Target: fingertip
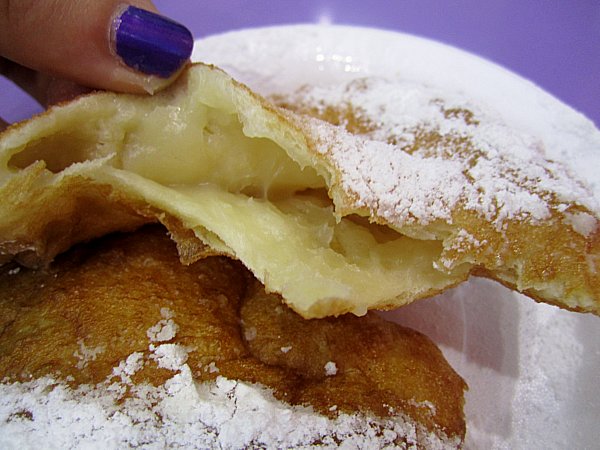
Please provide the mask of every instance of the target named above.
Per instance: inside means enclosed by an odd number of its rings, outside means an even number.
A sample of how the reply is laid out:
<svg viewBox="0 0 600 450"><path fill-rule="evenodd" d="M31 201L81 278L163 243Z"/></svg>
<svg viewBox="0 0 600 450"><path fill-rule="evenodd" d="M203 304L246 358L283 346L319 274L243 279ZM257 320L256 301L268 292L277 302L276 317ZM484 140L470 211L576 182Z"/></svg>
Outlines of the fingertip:
<svg viewBox="0 0 600 450"><path fill-rule="evenodd" d="M0 11L0 42L0 51L15 62L59 78L63 78L88 87L118 91L139 93L157 91L169 85L187 64L193 47L193 36L184 26L158 15L153 4L147 0L104 0L82 0L75 2L23 0L9 3L10 11Z"/></svg>
<svg viewBox="0 0 600 450"><path fill-rule="evenodd" d="M185 68L188 64L185 64L176 72L168 78L163 78L158 76L145 74L131 69L119 62L102 73L104 78L95 85L88 84L88 86L92 86L97 88L119 92L142 94L147 93L152 94L165 88L174 82Z"/></svg>
<svg viewBox="0 0 600 450"><path fill-rule="evenodd" d="M48 107L55 104L67 101L84 94L89 93L92 89L67 80L54 78L55 77L50 77L45 80L44 87L45 97L43 100L43 106Z"/></svg>
<svg viewBox="0 0 600 450"><path fill-rule="evenodd" d="M172 20L150 11L130 5L121 5L116 12L110 28L110 46L113 53L122 63L138 72L164 79L168 79L181 70L190 57L193 46L193 38L191 32L184 26Z"/></svg>

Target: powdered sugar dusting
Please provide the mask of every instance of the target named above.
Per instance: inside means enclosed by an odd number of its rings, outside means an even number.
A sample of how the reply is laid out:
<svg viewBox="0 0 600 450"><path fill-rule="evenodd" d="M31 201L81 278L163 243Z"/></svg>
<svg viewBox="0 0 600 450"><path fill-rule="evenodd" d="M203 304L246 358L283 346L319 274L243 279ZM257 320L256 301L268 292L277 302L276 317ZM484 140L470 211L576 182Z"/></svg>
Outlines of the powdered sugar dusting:
<svg viewBox="0 0 600 450"><path fill-rule="evenodd" d="M461 229L453 240L448 250L459 253L463 253L474 248L480 248L488 242L485 239L481 241L465 230ZM441 257L440 260L441 265L434 261L434 267L439 270L449 270L453 268L455 262L455 258L448 259L450 258Z"/></svg>
<svg viewBox="0 0 600 450"><path fill-rule="evenodd" d="M314 137L320 144L321 150L330 152L337 169L343 174L342 183L346 191L356 193L355 206L358 209L367 207L372 210L380 217L386 218L392 224L405 224L417 220L425 224L436 219L450 220L452 206L458 202L463 188L465 179L458 164L453 163L447 164L442 161L413 156L400 152L392 145L383 142L369 141L346 133L342 130L310 119L305 120L313 122L310 127L315 133ZM441 184L448 186L460 186L460 189L447 189L442 196ZM402 197L396 194L403 191Z"/></svg>
<svg viewBox="0 0 600 450"><path fill-rule="evenodd" d="M147 330L147 335L151 342L161 342L168 341L174 338L178 330L178 327L175 323L173 319L174 315L168 308L161 308L161 314L163 318L158 323Z"/></svg>
<svg viewBox="0 0 600 450"><path fill-rule="evenodd" d="M177 370L187 361L188 355L188 349L182 346L175 344L163 344L156 347L150 347L153 352L151 358L157 361L159 367L171 370Z"/></svg>
<svg viewBox="0 0 600 450"><path fill-rule="evenodd" d="M367 207L394 225L402 226L415 221L426 224L438 219L450 221L452 211L458 204L483 216L500 230L506 220L537 222L548 218L553 210L564 210L570 205L578 205L598 213L600 208L591 188L565 165L549 159L543 139L528 133L511 129L492 108L476 104L457 94L445 92L425 85L395 79L369 78L328 86L304 87L293 95L287 96L284 103L339 124L353 134L346 133L312 121L311 126L323 152L328 154L342 175L345 189L356 193L356 207Z"/></svg>
<svg viewBox="0 0 600 450"><path fill-rule="evenodd" d="M326 376L333 376L337 374L338 370L336 363L332 361L330 361L325 364L325 368L324 366Z"/></svg>
<svg viewBox="0 0 600 450"><path fill-rule="evenodd" d="M385 420L341 414L336 419L328 419L305 407L291 407L276 400L267 388L218 377L214 382L202 384L195 383L187 366L182 366L179 372L159 388L146 385L134 386L132 397L122 398L120 392L102 385L93 387L87 386L72 389L52 378L45 378L25 383L0 384L0 446L7 449L42 446L46 448L118 448L129 447L156 448L174 447L197 448L246 448L252 446L281 447L302 447L337 448L340 443L346 448L378 448L394 446L406 439L406 448L413 448L418 435L431 449L455 447L459 444L425 432L401 417Z"/></svg>
<svg viewBox="0 0 600 450"><path fill-rule="evenodd" d="M479 211L500 228L507 219L540 221L565 204L580 204L599 216L600 206L593 194L600 185L600 131L587 119L534 85L500 67L452 47L408 35L377 30L338 26L324 27L306 25L245 30L201 40L194 50L193 59L219 65L263 95L288 95L306 85L311 85L313 99L338 106L350 97L344 86L366 77L379 77L366 95L352 91L352 101L371 123L367 139L388 142L391 134L396 148L412 150L413 159L396 156L397 165L407 169L397 173L386 166L388 156L370 159L385 148L374 144L369 157L359 158L353 146L365 147L365 142L347 143L351 147L332 154L337 169L343 173L344 188L367 200L356 204L359 208L382 193L388 193L371 210L386 213L385 220L401 225L417 219L423 223L437 219L446 220L452 205L458 199L465 201L468 208ZM417 148L425 132L459 143L466 140L477 153L477 158L461 160L459 155L450 158L440 152L442 145ZM460 167L419 161L418 155L460 163ZM404 200L400 205L390 199L399 191L414 199L411 211ZM441 204L442 210L427 210L425 205ZM443 185L444 191L417 192ZM381 181L381 173L400 177ZM444 178L435 183L431 172ZM428 183L414 186L413 181L422 182L425 177ZM351 60L352 70L346 70L346 62ZM332 135L325 130L322 140ZM373 180L377 178L382 185L375 186ZM438 200L444 192L448 198Z"/></svg>
<svg viewBox="0 0 600 450"><path fill-rule="evenodd" d="M467 97L488 110L492 109L498 121L504 123L516 133L535 136L544 142L544 150L549 160L564 162L594 190L600 187L600 172L596 169L600 163L600 132L592 122L530 82L499 66L456 48L407 34L367 28L338 26L299 25L244 30L210 37L199 41L193 52L192 59L218 65L263 95L290 93L306 84L328 86L367 76L384 76L419 84L449 94Z"/></svg>
<svg viewBox="0 0 600 450"><path fill-rule="evenodd" d="M401 414L387 419L355 415L341 414L332 419L316 413L312 408L288 405L277 400L269 389L262 386L218 377L212 382L198 383L193 379L191 369L186 363L189 350L180 345L167 343L154 346L154 333L149 333L150 360L158 361L158 366L175 372L162 386L135 385L130 378L147 363L142 352L135 352L118 364L106 381L94 386L82 385L73 389L62 381L47 377L23 383L0 383L0 447L10 449L41 447L48 448L121 448L126 447L163 448L170 447L235 449L253 447L279 447L360 448L415 448L417 441L429 448L457 448L460 439L448 439L443 432L430 433ZM325 368L330 376L338 372L334 362L329 362ZM161 320L172 320L172 314Z"/></svg>
<svg viewBox="0 0 600 450"><path fill-rule="evenodd" d="M110 378L116 377L120 379L121 383L126 384L131 384L132 382L131 377L143 367L144 361L144 357L143 353L139 352L135 352L127 357L125 361L121 361L118 366L113 368L112 375Z"/></svg>
<svg viewBox="0 0 600 450"><path fill-rule="evenodd" d="M596 231L597 227L597 222L594 217L589 214L583 212L579 212L574 214L566 214L565 220L572 226L574 230L580 234L585 237L589 237Z"/></svg>
<svg viewBox="0 0 600 450"><path fill-rule="evenodd" d="M78 340L79 349L73 354L78 360L76 366L78 369L82 369L86 367L89 361L94 361L99 354L103 353L106 349L105 345L101 345L94 347L90 347L86 346L83 339Z"/></svg>

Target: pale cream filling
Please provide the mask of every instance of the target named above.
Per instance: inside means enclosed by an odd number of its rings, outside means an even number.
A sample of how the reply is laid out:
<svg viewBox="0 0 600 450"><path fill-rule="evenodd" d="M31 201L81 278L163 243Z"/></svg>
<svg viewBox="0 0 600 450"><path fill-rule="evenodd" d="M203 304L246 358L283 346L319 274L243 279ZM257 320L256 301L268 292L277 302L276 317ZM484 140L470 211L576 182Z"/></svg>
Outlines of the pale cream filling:
<svg viewBox="0 0 600 450"><path fill-rule="evenodd" d="M6 161L9 169L23 168L41 158L56 176L78 175L115 186L135 199L140 199L178 218L204 242L243 261L269 290L279 292L294 309L309 318L346 312L364 314L368 308L388 305L395 298L409 300L455 283L467 269L458 267L450 275L434 269L433 262L438 259L443 249L442 241L413 239L352 216L340 218L334 214L334 205L327 195L330 174L302 149L302 136L299 131L281 125L279 116L258 106L255 98L222 85L224 77L205 77L202 72L189 80L189 87L174 97L163 95L151 100L133 97L127 102L89 98L71 111L60 112L40 125L39 135L23 146L15 147Z"/></svg>

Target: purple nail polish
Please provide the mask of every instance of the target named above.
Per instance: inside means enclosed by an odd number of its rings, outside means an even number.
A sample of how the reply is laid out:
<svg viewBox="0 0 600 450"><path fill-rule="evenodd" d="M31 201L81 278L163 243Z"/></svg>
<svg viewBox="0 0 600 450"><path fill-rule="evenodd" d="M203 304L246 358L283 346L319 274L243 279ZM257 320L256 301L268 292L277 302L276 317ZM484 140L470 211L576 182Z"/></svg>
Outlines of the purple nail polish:
<svg viewBox="0 0 600 450"><path fill-rule="evenodd" d="M148 11L131 6L129 6L113 21L112 38L112 43L115 52L127 66L146 74L167 78L176 72L187 61L191 54L193 45L193 37L189 30L182 25L169 19Z"/></svg>

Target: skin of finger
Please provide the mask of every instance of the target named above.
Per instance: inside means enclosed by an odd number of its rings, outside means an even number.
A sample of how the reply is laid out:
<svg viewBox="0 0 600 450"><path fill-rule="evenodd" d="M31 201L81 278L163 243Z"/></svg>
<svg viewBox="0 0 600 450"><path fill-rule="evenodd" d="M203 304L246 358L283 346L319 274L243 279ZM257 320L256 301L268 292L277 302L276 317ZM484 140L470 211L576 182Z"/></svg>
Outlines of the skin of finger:
<svg viewBox="0 0 600 450"><path fill-rule="evenodd" d="M68 79L78 84L97 88L128 92L143 92L148 83L147 76L136 73L125 66L111 53L109 42L110 26L116 11L125 4L157 12L153 4L145 0L131 0L127 2L112 0L0 0L0 54L15 62L58 78Z"/></svg>
<svg viewBox="0 0 600 450"><path fill-rule="evenodd" d="M0 57L0 75L5 76L30 95L42 106L47 107L56 103L67 101L82 94L89 93L92 89L86 87L65 79L58 78L38 72L4 58Z"/></svg>

